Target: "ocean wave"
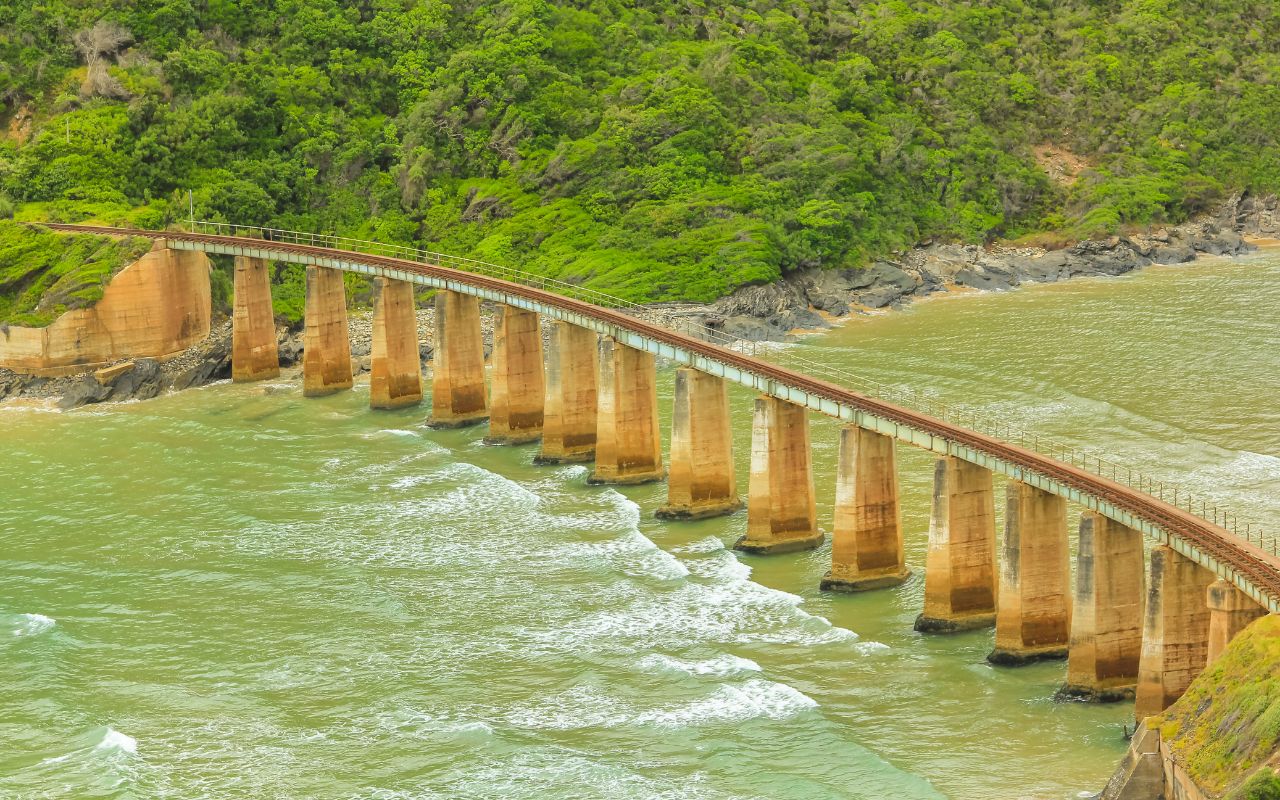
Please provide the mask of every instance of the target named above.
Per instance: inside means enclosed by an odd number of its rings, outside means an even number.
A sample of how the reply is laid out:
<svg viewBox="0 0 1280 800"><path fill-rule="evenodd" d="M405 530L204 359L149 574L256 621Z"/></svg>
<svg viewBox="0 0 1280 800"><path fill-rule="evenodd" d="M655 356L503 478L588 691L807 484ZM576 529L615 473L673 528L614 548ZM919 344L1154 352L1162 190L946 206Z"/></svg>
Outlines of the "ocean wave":
<svg viewBox="0 0 1280 800"><path fill-rule="evenodd" d="M7 616L2 618L4 626L10 630L12 636L21 637L32 637L37 636L53 628L57 624L54 619L38 613L28 613Z"/></svg>
<svg viewBox="0 0 1280 800"><path fill-rule="evenodd" d="M754 661L727 653L721 654L702 661L687 661L656 653L645 656L639 660L638 665L644 671L659 674L681 674L693 676L709 676L719 678L741 677L748 674L762 672L761 667Z"/></svg>
<svg viewBox="0 0 1280 800"><path fill-rule="evenodd" d="M78 757L112 757L120 754L132 755L137 753L137 743L136 739L109 726L89 730L78 739L82 746L74 749L62 755L45 758L40 763L44 765L62 763Z"/></svg>

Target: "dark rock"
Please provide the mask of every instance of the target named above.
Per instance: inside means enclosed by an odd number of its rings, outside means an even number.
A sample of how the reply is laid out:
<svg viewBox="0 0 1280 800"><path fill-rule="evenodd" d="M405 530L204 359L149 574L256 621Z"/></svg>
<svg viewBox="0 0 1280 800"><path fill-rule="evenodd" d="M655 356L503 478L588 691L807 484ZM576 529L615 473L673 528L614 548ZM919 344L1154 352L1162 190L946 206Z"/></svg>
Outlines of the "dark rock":
<svg viewBox="0 0 1280 800"><path fill-rule="evenodd" d="M110 399L117 401L128 399L149 399L158 395L164 387L159 362L152 358L135 359L133 368L115 378L110 385Z"/></svg>
<svg viewBox="0 0 1280 800"><path fill-rule="evenodd" d="M980 268L966 267L955 273L954 282L959 285L989 291L1004 291L1012 288L1017 283L1011 280L1010 276L989 271Z"/></svg>
<svg viewBox="0 0 1280 800"><path fill-rule="evenodd" d="M1152 261L1162 264L1178 264L1193 261L1196 257L1196 252L1194 248L1177 240L1173 245L1157 247L1151 255Z"/></svg>
<svg viewBox="0 0 1280 800"><path fill-rule="evenodd" d="M101 385L92 373L87 373L76 377L76 380L69 381L58 404L63 410L77 408L86 404L101 402L111 395L112 391L111 387Z"/></svg>
<svg viewBox="0 0 1280 800"><path fill-rule="evenodd" d="M751 341L783 341L787 339L785 332L763 320L749 315L738 315L725 318L721 330L727 335Z"/></svg>
<svg viewBox="0 0 1280 800"><path fill-rule="evenodd" d="M873 309L887 306L902 297L902 289L892 285L884 285L859 294L856 299L858 303Z"/></svg>
<svg viewBox="0 0 1280 800"><path fill-rule="evenodd" d="M766 321L783 332L795 329L812 329L829 327L829 323L821 316L805 307L790 309L768 317Z"/></svg>
<svg viewBox="0 0 1280 800"><path fill-rule="evenodd" d="M292 366L300 361L303 353L303 343L301 334L291 332L286 329L280 329L277 346L279 362L283 366Z"/></svg>

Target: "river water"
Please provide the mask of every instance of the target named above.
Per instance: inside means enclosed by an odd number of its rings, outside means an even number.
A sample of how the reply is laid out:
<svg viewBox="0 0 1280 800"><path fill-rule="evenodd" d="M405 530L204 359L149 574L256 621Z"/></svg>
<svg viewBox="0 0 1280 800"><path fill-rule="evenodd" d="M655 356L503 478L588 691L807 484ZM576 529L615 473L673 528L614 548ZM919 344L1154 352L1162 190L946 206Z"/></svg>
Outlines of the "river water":
<svg viewBox="0 0 1280 800"><path fill-rule="evenodd" d="M830 551L767 558L741 557L726 549L744 529L745 515L690 524L657 523L664 487L587 487L584 467L534 467L534 448L485 448L482 429L436 432L424 427L425 410L367 411L367 385L331 398L304 401L295 382L223 384L144 402L61 413L9 406L0 412L0 797L243 798L1069 798L1100 787L1122 752L1129 707L1053 702L1062 663L1011 669L986 665L991 632L924 638L910 629L920 606L931 472L927 454L899 449L907 560L918 575L900 588L846 598L816 591ZM1204 490L1275 529L1280 526L1280 349L1280 254L1272 253L987 295L932 298L899 313L860 318L795 347L887 383L909 385L1126 460ZM820 520L829 531L838 426L812 419ZM735 390L739 478L745 492L751 396ZM660 385L666 412L671 389L668 369Z"/></svg>

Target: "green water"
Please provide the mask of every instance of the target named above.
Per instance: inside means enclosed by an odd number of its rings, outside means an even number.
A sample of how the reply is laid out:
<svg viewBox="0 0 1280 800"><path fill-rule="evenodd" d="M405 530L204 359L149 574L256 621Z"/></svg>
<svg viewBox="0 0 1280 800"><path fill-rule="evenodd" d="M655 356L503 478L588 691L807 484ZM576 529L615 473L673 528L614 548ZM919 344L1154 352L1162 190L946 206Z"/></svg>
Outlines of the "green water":
<svg viewBox="0 0 1280 800"><path fill-rule="evenodd" d="M899 450L907 557L918 576L900 588L851 598L817 593L829 551L768 558L740 557L725 549L744 530L744 515L692 524L656 523L664 487L587 487L583 467L534 467L534 449L482 447L483 430L436 432L423 427L425 410L367 411L367 386L332 398L304 401L295 382L266 386L219 385L151 401L61 413L13 407L0 410L0 797L241 798L1068 798L1101 786L1122 750L1127 707L1053 703L1062 663L1001 670L985 664L991 632L927 638L910 631L921 604L930 471L927 454ZM1258 256L989 295L931 299L902 313L862 318L797 347L886 382L908 384L1115 455L1213 493L1275 528L1280 521L1279 257ZM836 424L813 418L820 515L828 529L833 492ZM745 491L750 395L734 392L740 482ZM669 406L669 370L659 389Z"/></svg>

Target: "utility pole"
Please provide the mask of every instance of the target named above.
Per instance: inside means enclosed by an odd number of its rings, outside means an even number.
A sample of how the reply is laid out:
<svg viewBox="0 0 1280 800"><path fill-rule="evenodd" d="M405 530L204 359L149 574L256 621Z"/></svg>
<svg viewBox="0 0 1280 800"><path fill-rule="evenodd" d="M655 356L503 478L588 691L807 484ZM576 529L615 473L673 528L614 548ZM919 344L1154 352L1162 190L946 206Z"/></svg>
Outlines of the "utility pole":
<svg viewBox="0 0 1280 800"><path fill-rule="evenodd" d="M194 211L192 190L188 189L189 211L189 232L194 233Z"/></svg>

